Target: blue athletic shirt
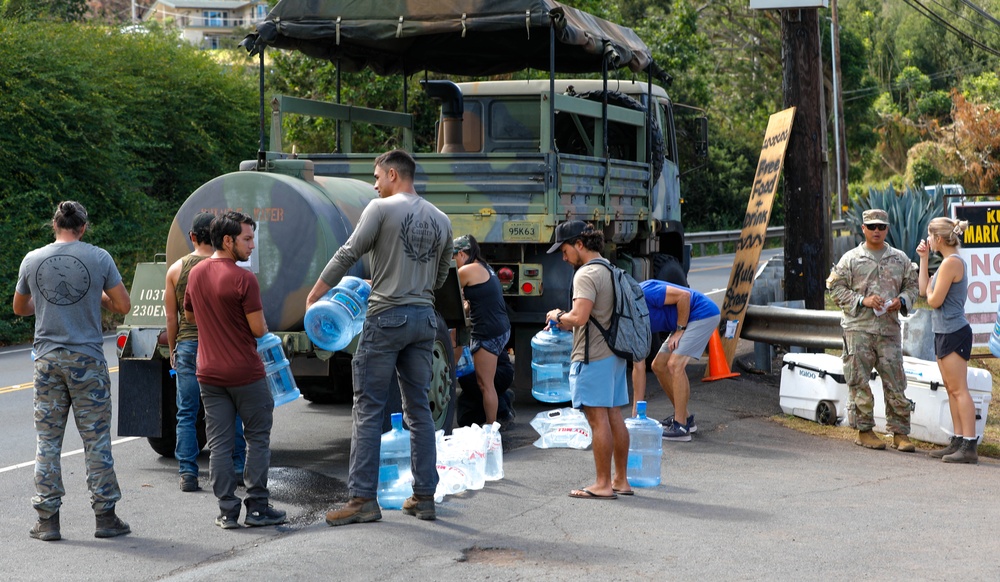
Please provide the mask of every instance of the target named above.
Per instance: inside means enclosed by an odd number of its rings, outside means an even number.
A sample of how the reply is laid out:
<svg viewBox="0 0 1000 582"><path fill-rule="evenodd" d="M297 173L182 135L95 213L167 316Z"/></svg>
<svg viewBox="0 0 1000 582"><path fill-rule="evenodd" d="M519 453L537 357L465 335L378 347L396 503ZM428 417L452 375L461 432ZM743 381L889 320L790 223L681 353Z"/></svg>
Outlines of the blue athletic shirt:
<svg viewBox="0 0 1000 582"><path fill-rule="evenodd" d="M646 302L650 312L650 323L652 332L673 332L677 325L677 305L664 305L667 287L672 287L691 292L691 303L688 323L714 316L720 315L720 311L713 301L698 291L681 286L657 280L647 280L640 284L645 296Z"/></svg>

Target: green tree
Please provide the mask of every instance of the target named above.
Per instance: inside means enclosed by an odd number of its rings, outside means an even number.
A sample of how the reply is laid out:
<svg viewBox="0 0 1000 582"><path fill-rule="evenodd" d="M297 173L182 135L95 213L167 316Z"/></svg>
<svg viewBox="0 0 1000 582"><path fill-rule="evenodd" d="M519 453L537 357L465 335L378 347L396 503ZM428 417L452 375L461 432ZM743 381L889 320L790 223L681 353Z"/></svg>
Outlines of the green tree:
<svg viewBox="0 0 1000 582"><path fill-rule="evenodd" d="M68 22L81 21L88 9L86 0L3 0L0 11L0 16L28 21L42 19L52 19Z"/></svg>
<svg viewBox="0 0 1000 582"><path fill-rule="evenodd" d="M135 263L162 251L173 212L192 190L214 176L236 169L240 159L254 157L256 105L253 83L240 71L221 67L201 52L165 33L131 35L91 25L0 19L0 59L7 73L0 78L0 146L0 175L5 177L0 185L0 271L8 275L0 283L0 296L11 297L20 260L27 251L51 242L50 218L58 200L75 199L87 206L93 223L86 240L109 250L129 283ZM0 312L0 338L10 342L30 334L30 319L14 317L9 310Z"/></svg>

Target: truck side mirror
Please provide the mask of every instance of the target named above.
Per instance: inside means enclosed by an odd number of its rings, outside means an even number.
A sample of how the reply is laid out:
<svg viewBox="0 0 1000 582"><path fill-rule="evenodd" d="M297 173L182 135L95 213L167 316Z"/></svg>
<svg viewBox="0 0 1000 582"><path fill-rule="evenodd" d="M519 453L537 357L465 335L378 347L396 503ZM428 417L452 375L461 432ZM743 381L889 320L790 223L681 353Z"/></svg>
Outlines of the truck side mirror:
<svg viewBox="0 0 1000 582"><path fill-rule="evenodd" d="M696 118L697 130L697 138L694 144L694 149L696 157L707 157L709 148L708 137L708 120L705 116Z"/></svg>

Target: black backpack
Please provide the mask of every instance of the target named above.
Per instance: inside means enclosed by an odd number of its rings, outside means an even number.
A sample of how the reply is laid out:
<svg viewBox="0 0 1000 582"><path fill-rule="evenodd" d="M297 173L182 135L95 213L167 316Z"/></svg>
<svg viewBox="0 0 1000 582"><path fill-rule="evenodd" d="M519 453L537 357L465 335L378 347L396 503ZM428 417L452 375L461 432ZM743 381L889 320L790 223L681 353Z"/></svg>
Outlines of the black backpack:
<svg viewBox="0 0 1000 582"><path fill-rule="evenodd" d="M635 279L618 267L601 258L589 261L586 265L599 264L611 271L613 295L613 310L607 330L591 315L589 319L599 330L614 354L630 362L644 360L648 355L651 348L652 339L649 310L641 287ZM589 325L585 329L585 354L584 363L589 363Z"/></svg>

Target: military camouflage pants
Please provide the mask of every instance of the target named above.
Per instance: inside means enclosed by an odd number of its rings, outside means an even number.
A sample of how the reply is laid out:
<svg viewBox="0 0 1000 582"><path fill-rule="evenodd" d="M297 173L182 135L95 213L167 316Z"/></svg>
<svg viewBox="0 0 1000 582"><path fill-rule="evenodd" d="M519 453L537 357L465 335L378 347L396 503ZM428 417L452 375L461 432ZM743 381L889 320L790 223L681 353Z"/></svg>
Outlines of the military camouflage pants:
<svg viewBox="0 0 1000 582"><path fill-rule="evenodd" d="M35 360L34 383L34 421L37 438L37 446L34 477L36 493L31 502L41 518L49 517L60 508L65 491L61 471L61 450L71 406L76 424L83 442L88 485L93 509L98 513L114 508L115 504L122 496L114 469L111 447L110 424L112 416L109 373L105 362L83 354L57 348Z"/></svg>
<svg viewBox="0 0 1000 582"><path fill-rule="evenodd" d="M845 378L849 387L848 413L852 426L861 431L871 430L874 426L874 400L869 383L873 367L877 372L882 382L885 402L886 430L894 434L910 434L910 415L914 404L905 397L906 380L902 362L901 340L899 336L882 336L861 332L845 331L843 359Z"/></svg>

